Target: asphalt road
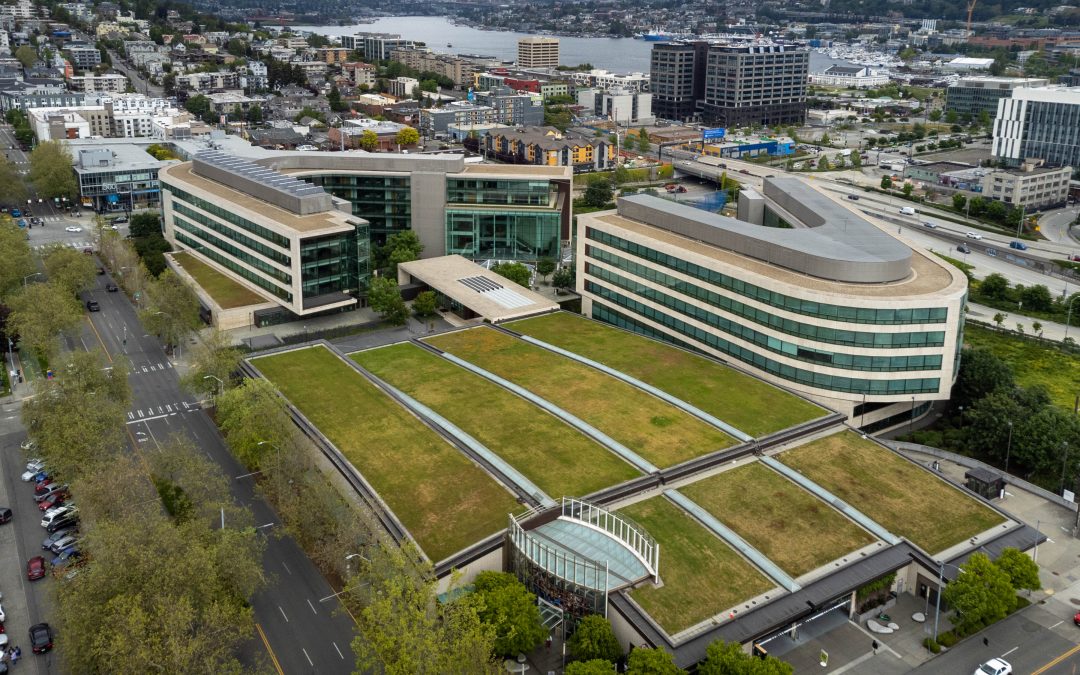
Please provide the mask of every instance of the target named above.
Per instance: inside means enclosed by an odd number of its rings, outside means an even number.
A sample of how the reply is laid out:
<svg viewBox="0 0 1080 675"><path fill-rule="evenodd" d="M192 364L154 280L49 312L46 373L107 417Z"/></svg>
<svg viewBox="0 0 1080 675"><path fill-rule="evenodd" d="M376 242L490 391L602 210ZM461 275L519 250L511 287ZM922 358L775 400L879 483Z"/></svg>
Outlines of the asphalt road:
<svg viewBox="0 0 1080 675"><path fill-rule="evenodd" d="M356 627L335 598L319 601L336 593L291 537L285 536L275 512L255 494L251 478L234 479L246 473L228 452L216 426L191 395L180 387L178 373L172 366L157 339L144 333L134 307L123 293L104 292L108 276L98 276L96 289L83 295L98 300L102 310L88 315L88 328L82 340L92 347L103 347L111 358L124 353L132 364L131 384L133 405L126 421L134 443L140 452L157 452L159 441L177 432L190 437L231 480L233 498L253 510L257 526L268 537L263 566L269 583L253 600L261 645L255 642L250 650L252 657L262 645L279 673L348 673L355 663L349 646Z"/></svg>

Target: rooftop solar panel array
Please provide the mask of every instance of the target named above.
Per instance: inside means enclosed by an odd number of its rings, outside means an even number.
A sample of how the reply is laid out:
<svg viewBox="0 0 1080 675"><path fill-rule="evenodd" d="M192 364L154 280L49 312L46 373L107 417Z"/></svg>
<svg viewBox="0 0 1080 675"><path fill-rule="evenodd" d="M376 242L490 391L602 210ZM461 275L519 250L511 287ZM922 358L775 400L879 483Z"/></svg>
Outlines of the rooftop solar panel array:
<svg viewBox="0 0 1080 675"><path fill-rule="evenodd" d="M198 160L217 167L244 178L296 196L302 196L310 194L319 194L323 192L322 188L262 166L244 158L228 155L218 151L205 151L194 156Z"/></svg>
<svg viewBox="0 0 1080 675"><path fill-rule="evenodd" d="M301 215L306 215L329 210L334 206L331 197L322 188L263 166L250 160L230 155L214 150L197 153L193 159L193 169L195 173L257 198Z"/></svg>
<svg viewBox="0 0 1080 675"><path fill-rule="evenodd" d="M487 277L479 276L460 278L458 282L475 291L490 300L505 308L512 309L523 307L533 304L533 301Z"/></svg>

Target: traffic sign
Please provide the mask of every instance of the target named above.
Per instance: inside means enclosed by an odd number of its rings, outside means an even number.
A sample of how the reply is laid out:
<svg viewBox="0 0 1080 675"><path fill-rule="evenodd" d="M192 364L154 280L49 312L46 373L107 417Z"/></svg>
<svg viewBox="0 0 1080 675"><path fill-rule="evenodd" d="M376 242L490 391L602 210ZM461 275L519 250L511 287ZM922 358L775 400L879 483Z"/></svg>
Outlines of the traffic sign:
<svg viewBox="0 0 1080 675"><path fill-rule="evenodd" d="M726 128L714 128L712 129L703 129L703 140L722 139L726 136Z"/></svg>

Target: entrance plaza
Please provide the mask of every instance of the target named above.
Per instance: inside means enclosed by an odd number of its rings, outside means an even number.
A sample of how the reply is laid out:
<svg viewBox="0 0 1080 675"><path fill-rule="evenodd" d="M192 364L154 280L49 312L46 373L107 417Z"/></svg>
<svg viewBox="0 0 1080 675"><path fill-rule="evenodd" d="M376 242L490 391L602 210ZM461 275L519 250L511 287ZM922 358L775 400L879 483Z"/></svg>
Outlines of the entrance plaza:
<svg viewBox="0 0 1080 675"><path fill-rule="evenodd" d="M846 428L843 416L709 357L571 314L551 313L520 321L415 335L400 331L365 334L360 351L349 352L329 342L282 348L247 358L246 373L267 378L312 425L305 430L350 468L354 486L387 511L385 521L401 525L391 535L412 537L434 565L446 591L455 568L465 584L480 570L505 568L516 573L548 607L573 619L588 613L606 613L623 645L663 645L683 668L698 662L714 639L759 644L798 660L833 639L829 621L841 626L830 666L881 659L881 672L892 672L888 657L911 665L905 643L922 641L907 617L917 583L935 577L939 559L954 565L980 546L994 553L1007 546L1030 550L1040 534L1015 516L961 488L944 476ZM868 657L872 637L845 621L854 613L853 590L894 573L900 631L877 640L891 649ZM553 627L554 646L532 655L542 672L558 665L562 623Z"/></svg>

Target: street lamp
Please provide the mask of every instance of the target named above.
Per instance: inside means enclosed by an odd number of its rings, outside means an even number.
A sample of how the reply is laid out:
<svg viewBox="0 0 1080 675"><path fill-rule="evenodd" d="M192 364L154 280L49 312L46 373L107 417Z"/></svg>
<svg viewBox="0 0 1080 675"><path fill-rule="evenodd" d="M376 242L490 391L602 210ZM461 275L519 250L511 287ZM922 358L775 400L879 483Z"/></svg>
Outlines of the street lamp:
<svg viewBox="0 0 1080 675"><path fill-rule="evenodd" d="M956 568L961 574L966 571L956 565L939 560L939 583L936 596L935 609L935 618L933 636L935 643L938 637L940 610L940 601L944 585L944 569L947 565Z"/></svg>
<svg viewBox="0 0 1080 675"><path fill-rule="evenodd" d="M42 273L40 272L36 272L31 274L24 277L23 280L23 286L26 287L27 283L27 279L31 278L32 277L42 275Z"/></svg>
<svg viewBox="0 0 1080 675"><path fill-rule="evenodd" d="M1007 421L1008 429L1009 429L1008 433L1007 452L1005 466L1005 470L1006 476L1008 473L1008 469L1011 450L1011 443L1013 431L1013 424L1011 421Z"/></svg>
<svg viewBox="0 0 1080 675"><path fill-rule="evenodd" d="M207 375L203 377L204 380L208 379L212 379L217 381L219 385L219 396L223 394L223 388L224 384L222 380L215 376L211 375Z"/></svg>
<svg viewBox="0 0 1080 675"><path fill-rule="evenodd" d="M1067 440L1062 442L1063 456L1063 464L1061 482L1061 492L1064 493L1064 489L1066 469L1068 456L1068 444Z"/></svg>

